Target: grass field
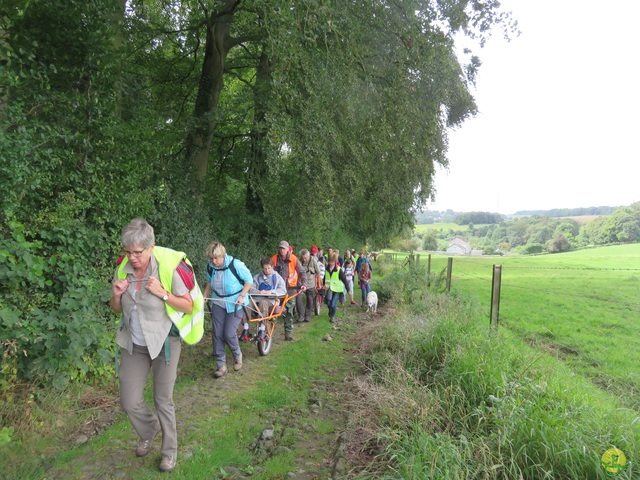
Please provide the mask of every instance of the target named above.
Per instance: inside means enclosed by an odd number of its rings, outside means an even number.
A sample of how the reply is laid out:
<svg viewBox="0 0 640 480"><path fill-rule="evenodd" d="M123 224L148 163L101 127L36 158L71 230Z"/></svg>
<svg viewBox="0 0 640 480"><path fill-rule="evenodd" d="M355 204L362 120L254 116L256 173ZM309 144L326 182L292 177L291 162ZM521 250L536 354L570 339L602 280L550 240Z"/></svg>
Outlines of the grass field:
<svg viewBox="0 0 640 480"><path fill-rule="evenodd" d="M640 284L640 244L603 247L553 255L500 257L453 257L451 291L476 296L486 309L487 327L489 322L493 264L502 264L502 278L500 306L500 328L506 328L543 352L561 359L576 372L586 376L602 388L616 394L630 407L640 408L640 325L638 321ZM445 273L447 262L447 255L431 255L431 274ZM420 264L427 265L426 254L420 256Z"/></svg>

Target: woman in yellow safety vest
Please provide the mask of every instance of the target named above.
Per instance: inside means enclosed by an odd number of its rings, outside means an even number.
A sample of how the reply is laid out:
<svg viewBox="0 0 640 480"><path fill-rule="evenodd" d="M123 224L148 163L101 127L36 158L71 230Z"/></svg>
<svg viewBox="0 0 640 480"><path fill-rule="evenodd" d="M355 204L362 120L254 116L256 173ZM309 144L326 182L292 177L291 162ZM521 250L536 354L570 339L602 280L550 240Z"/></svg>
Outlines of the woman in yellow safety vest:
<svg viewBox="0 0 640 480"><path fill-rule="evenodd" d="M337 265L338 257L338 253L334 251L329 256L328 264L326 268L323 283L327 292L327 301L329 312L329 318L331 323L335 323L335 317L337 308L336 305L341 293L345 291L347 281L343 270Z"/></svg>
<svg viewBox="0 0 640 480"><path fill-rule="evenodd" d="M202 295L197 287L190 291L177 270L185 254L154 245L154 229L143 219L134 219L123 230L121 239L125 254L114 275L110 305L114 312L122 315L122 322L117 334L117 342L121 349L119 376L121 404L140 440L134 451L138 457L146 456L150 451L154 437L161 431L162 437L160 471L172 471L176 465L177 451L177 433L173 394L181 348L180 333L174 326L171 315L181 311L184 317L197 313L200 329L202 320ZM144 399L144 389L150 371L153 371L153 390L156 413L151 411Z"/></svg>

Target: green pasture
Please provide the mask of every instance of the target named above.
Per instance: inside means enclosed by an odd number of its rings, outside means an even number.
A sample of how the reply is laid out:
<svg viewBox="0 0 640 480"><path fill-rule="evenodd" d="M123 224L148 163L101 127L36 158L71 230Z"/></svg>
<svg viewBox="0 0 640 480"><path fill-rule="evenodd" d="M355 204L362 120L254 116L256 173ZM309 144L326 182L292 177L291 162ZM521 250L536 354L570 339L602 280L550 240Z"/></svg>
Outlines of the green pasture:
<svg viewBox="0 0 640 480"><path fill-rule="evenodd" d="M586 376L599 386L616 394L628 405L637 409L640 405L640 324L638 320L640 285L640 244L594 248L554 255L528 256L481 257L453 256L451 292L474 295L486 309L487 328L489 323L493 265L502 265L502 276L499 317L499 327L508 329L542 352L563 360L576 372ZM445 274L448 255L431 255L431 275ZM427 265L427 253L418 253L419 265ZM397 262L406 262L406 254L395 253Z"/></svg>

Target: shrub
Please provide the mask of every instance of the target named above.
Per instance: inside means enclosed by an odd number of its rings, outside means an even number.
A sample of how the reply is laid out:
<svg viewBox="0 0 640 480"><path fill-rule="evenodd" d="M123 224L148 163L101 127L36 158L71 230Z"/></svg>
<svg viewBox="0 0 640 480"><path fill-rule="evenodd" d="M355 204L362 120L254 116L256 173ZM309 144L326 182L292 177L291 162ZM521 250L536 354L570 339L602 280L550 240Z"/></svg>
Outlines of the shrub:
<svg viewBox="0 0 640 480"><path fill-rule="evenodd" d="M4 347L4 360L15 367L10 373L16 377L50 383L61 389L69 380L83 378L97 378L113 372L113 350L109 320L103 311L109 288L99 275L105 273L97 269L97 248L105 243L101 234L89 231L76 222L47 231L40 232L37 239L27 239L22 225L15 221L10 224L13 230L11 238L0 241L0 277L12 299L10 304L5 297L0 305L0 342ZM3 371L3 381L9 381Z"/></svg>
<svg viewBox="0 0 640 480"><path fill-rule="evenodd" d="M535 254L542 253L545 249L544 245L537 243L530 243L532 244L528 244L523 247L523 253L528 254Z"/></svg>

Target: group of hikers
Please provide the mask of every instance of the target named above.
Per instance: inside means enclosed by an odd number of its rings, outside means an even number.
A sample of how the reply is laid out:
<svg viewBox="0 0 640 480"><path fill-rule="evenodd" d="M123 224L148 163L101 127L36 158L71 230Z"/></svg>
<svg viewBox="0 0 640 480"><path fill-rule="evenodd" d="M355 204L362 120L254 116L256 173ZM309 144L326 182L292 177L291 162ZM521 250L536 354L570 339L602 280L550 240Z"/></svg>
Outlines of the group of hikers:
<svg viewBox="0 0 640 480"><path fill-rule="evenodd" d="M217 365L214 377L219 378L227 373L225 345L229 347L234 357L234 370L242 369L242 354L238 340L249 340L248 322L244 322L244 328L239 338L237 334L239 325L247 313L255 318L266 318L285 296L295 297L295 301L284 302L282 315L285 341L293 341L294 320L300 323L309 322L318 302L324 300L329 308L329 320L334 324L338 301L344 304L348 295L351 305L357 305L354 299L353 288L356 271L362 293L362 306L370 289L371 271L369 259L362 251L359 256L349 249L343 258L339 251L329 247L326 259L323 249L314 245L309 249L302 249L297 256L288 242L282 239L278 246L278 253L261 259L261 271L252 277L245 263L229 254L221 243L215 241L207 247L208 260L204 298L211 304L213 349Z"/></svg>
<svg viewBox="0 0 640 480"><path fill-rule="evenodd" d="M181 337L188 343L195 343L202 337L202 330L192 329L195 320L202 320L205 300L211 309L213 353L216 363L215 378L221 378L227 373L225 345L232 351L235 371L242 369L242 353L238 339L247 338L248 324L239 338L238 329L247 310L255 317L264 318L285 298L296 298L281 305L285 340L292 341L294 320L303 323L309 321L319 302L327 303L330 323L335 321L338 302L357 305L354 296L354 284L357 277L361 289L363 306L370 291L371 267L368 255L348 249L342 257L339 251L328 247L326 257L323 248L314 245L295 254L290 244L284 240L279 242L277 254L262 258L260 272L253 276L244 262L227 253L225 246L219 242L212 242L207 248L206 284L203 295L198 289L191 265L182 252L155 245L154 229L146 220L139 218L131 221L123 230L121 238L124 254L118 261L112 284L110 307L122 317L116 338L120 351L119 378L121 405L140 439L134 453L140 457L148 455L156 435L162 431L160 471L170 472L175 468L177 459L177 433L173 394L181 348ZM142 396L150 371L153 371L153 393L156 412L152 412Z"/></svg>

